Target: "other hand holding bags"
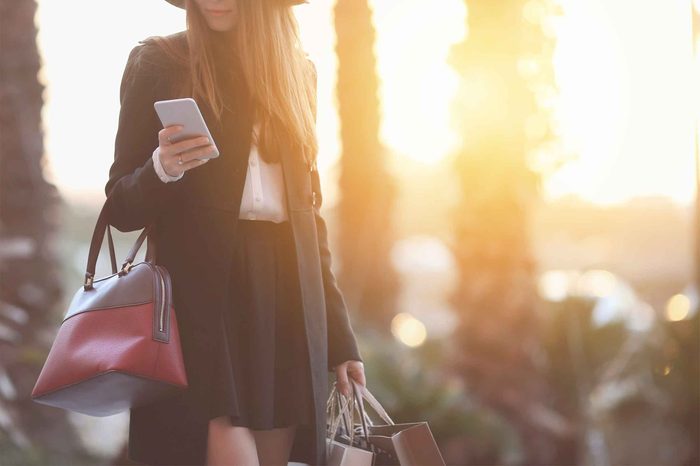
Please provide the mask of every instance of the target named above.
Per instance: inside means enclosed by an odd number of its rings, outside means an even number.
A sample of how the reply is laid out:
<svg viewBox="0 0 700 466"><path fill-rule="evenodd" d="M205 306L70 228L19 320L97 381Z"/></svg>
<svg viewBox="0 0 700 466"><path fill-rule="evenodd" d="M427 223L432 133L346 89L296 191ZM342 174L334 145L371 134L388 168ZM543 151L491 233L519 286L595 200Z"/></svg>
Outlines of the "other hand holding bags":
<svg viewBox="0 0 700 466"><path fill-rule="evenodd" d="M75 292L31 395L36 402L94 416L106 416L154 401L173 392L187 388L187 382L175 312L172 306L170 275L164 267L155 264L155 243L152 232L153 224L146 227L138 237L121 269L117 272L113 240L107 219L108 202L104 203L91 239L84 284ZM94 281L95 267L104 237L107 228L112 274ZM132 265L136 255L146 237L148 237L146 261Z"/></svg>

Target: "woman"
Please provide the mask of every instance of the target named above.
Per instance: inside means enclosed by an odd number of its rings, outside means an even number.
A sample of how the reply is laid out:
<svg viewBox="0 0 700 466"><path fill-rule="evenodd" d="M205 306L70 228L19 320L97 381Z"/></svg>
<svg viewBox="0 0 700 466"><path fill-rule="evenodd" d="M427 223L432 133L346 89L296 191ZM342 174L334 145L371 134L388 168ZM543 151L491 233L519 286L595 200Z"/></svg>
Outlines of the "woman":
<svg viewBox="0 0 700 466"><path fill-rule="evenodd" d="M156 261L169 271L173 285L173 301L180 332L189 386L183 393L130 411L129 459L149 464L285 464L289 461L325 464L325 407L328 391L328 372L334 371L341 391L350 394L349 377L365 386L363 364L342 297L332 272L326 225L319 211L322 200L316 162L316 69L299 46L297 25L291 7L295 0L167 0L187 11L187 31L142 41L129 54L120 89L121 106L114 159L105 188L109 204L110 223L122 232L138 230L155 221ZM204 116L220 157L206 159L214 150L213 142L196 137L170 144L180 127L162 128L153 107L154 101L193 96Z"/></svg>

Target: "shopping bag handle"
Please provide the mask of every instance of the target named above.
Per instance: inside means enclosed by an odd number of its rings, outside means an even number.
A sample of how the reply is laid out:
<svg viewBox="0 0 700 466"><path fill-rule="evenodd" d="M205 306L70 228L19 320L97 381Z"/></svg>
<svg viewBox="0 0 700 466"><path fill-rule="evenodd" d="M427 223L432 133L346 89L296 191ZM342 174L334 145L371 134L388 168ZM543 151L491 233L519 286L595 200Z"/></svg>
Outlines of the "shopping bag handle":
<svg viewBox="0 0 700 466"><path fill-rule="evenodd" d="M368 403L381 418L390 425L394 425L395 423L391 418L383 407L367 388L367 387L360 384L353 379L349 378L354 390L356 390L358 394L357 398L358 402L358 406L361 411L360 413L364 423L365 419L370 425L374 425L364 409L364 404L363 400L367 400Z"/></svg>
<svg viewBox="0 0 700 466"><path fill-rule="evenodd" d="M330 410L331 428L333 437L334 439L340 425L340 421L344 421L346 431L347 431L352 443L354 431L353 429L354 423L354 411L356 407L355 394L353 393L348 397L342 395L337 389L336 382L334 382L327 404L326 409L327 413ZM338 415L335 417L335 409L336 404L339 408ZM368 435L365 431L365 437ZM348 401L344 404L344 400ZM332 424L336 424L335 428ZM348 407L351 410L348 412Z"/></svg>
<svg viewBox="0 0 700 466"><path fill-rule="evenodd" d="M351 379L352 385L351 383L353 395L356 400L355 407L360 415L361 422L361 426L364 434L365 440L369 443L369 433L368 424L372 425L371 421L367 415L364 409L364 405L362 401L362 394L360 390L362 386Z"/></svg>
<svg viewBox="0 0 700 466"><path fill-rule="evenodd" d="M330 440L326 445L326 450L327 456L330 456L331 443L336 437L337 433L342 421L344 421L346 431L350 438L350 445L353 445L354 433L353 427L354 423L353 415L354 411L354 406L350 411L348 420L348 408L355 405L354 396L346 397L342 396L336 387L336 383L334 381L327 403L326 412L330 411L330 425L327 434ZM336 405L340 408L336 417L335 413L335 408ZM347 399L347 403L343 404L343 399ZM365 438L368 438L368 434L365 430Z"/></svg>
<svg viewBox="0 0 700 466"><path fill-rule="evenodd" d="M361 418L362 423L362 427L365 432L368 432L367 424L368 425L372 426L373 424L366 411L364 408L364 405L361 392L360 385L353 380L352 381L352 387L353 393L355 393L358 400L356 406Z"/></svg>

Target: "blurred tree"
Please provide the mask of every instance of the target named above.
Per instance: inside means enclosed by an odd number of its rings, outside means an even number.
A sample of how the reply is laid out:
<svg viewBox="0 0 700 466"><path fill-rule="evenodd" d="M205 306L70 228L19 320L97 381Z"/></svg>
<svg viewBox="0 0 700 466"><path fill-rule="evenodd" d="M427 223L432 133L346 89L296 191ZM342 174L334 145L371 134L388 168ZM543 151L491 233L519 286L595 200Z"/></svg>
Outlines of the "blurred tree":
<svg viewBox="0 0 700 466"><path fill-rule="evenodd" d="M698 333L697 318L675 322L654 319L647 328L639 327L644 312L629 313L627 317L601 322L594 317L596 308L604 307L605 298L570 296L562 301L547 303L549 317L544 339L550 358L550 385L555 388L553 398L557 406L577 423L580 434L577 444L579 464L600 465L634 464L697 465L698 411Z"/></svg>
<svg viewBox="0 0 700 466"><path fill-rule="evenodd" d="M684 363L680 372L688 383L683 385L686 389L679 397L681 401L676 406L688 433L691 440L692 450L688 464L700 464L700 414L700 383L700 141L698 140L700 131L700 122L696 116L695 125L696 195L695 200L695 229L694 234L695 260L692 287L695 294L695 313L691 318L677 325L684 328L675 333L680 346L679 357ZM700 56L698 46L700 39L700 4L692 2L693 47L696 64Z"/></svg>
<svg viewBox="0 0 700 466"><path fill-rule="evenodd" d="M379 120L378 83L373 49L375 36L368 0L337 0L334 13L335 28L337 36L338 76L337 91L342 149L340 164L340 198L338 208L340 267L339 279L350 307L361 315L358 322L370 325L385 333L389 332L390 322L395 313L395 300L398 284L397 277L390 263L390 250L394 238L392 211L396 190L395 183L385 166L386 152L378 140Z"/></svg>
<svg viewBox="0 0 700 466"><path fill-rule="evenodd" d="M700 464L700 312L696 312L693 316L677 322L663 322L664 339L660 342L661 349L656 354L654 370L654 380L666 396L666 404L663 411L665 424L674 423L679 426L673 442L665 442L657 448L666 454L671 453L675 458L679 457L684 458L682 462L675 463L689 466Z"/></svg>
<svg viewBox="0 0 700 466"><path fill-rule="evenodd" d="M531 465L577 462L567 456L560 444L572 434L569 422L551 407L545 367L546 358L541 343L535 275L536 271L530 247L529 228L530 208L537 198L539 179L535 169L543 170L548 152L542 149L554 136L548 109L554 90L551 64L553 43L550 19L559 7L550 0L466 0L468 11L467 39L453 47L449 61L461 77L461 86L454 104L455 121L463 136L463 145L453 161L463 192L453 216L455 224L453 248L461 272L453 303L460 316L455 335L456 354L453 363L475 396L510 422L520 438L521 456L516 462Z"/></svg>
<svg viewBox="0 0 700 466"><path fill-rule="evenodd" d="M695 172L696 189L694 225L695 240L694 247L694 253L695 263L693 284L697 293L700 295L700 120L697 116L697 108L694 120L695 165L696 173ZM700 5L696 2L691 1L692 11L693 52L696 64L700 58L700 51L698 46L700 39ZM696 78L698 74L696 67Z"/></svg>
<svg viewBox="0 0 700 466"><path fill-rule="evenodd" d="M75 464L82 447L65 411L38 405L29 398L57 328L56 306L63 297L57 255L53 248L60 201L56 188L45 180L42 173L43 141L41 119L43 85L38 81L40 59L36 41L35 13L37 6L35 0L0 0L0 464Z"/></svg>
<svg viewBox="0 0 700 466"><path fill-rule="evenodd" d="M416 348L410 348L394 338L369 332L360 334L362 347L368 349L367 379L371 382L371 390L396 423L427 421L447 464L452 465L476 464L480 465L509 464L508 459L519 453L518 440L513 429L505 419L472 398L471 394L464 390L463 381L458 375L444 373L444 364L449 356L449 342L443 339L432 339ZM373 410L369 409L371 419L382 425L381 419Z"/></svg>

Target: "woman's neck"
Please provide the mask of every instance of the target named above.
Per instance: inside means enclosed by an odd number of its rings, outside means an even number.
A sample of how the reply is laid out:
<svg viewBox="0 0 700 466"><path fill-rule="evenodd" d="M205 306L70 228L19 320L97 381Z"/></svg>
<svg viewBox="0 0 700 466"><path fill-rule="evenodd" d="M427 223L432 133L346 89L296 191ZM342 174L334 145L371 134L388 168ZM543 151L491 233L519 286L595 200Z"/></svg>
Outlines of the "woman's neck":
<svg viewBox="0 0 700 466"><path fill-rule="evenodd" d="M222 31L210 30L210 38L212 42L212 48L214 53L219 56L229 57L237 54L237 44L235 31L230 30L228 31Z"/></svg>
<svg viewBox="0 0 700 466"><path fill-rule="evenodd" d="M211 46L216 73L223 78L222 84L227 91L232 91L233 87L237 88L243 86L243 81L242 72L235 31L220 31L210 30L210 34L209 38L212 42Z"/></svg>

